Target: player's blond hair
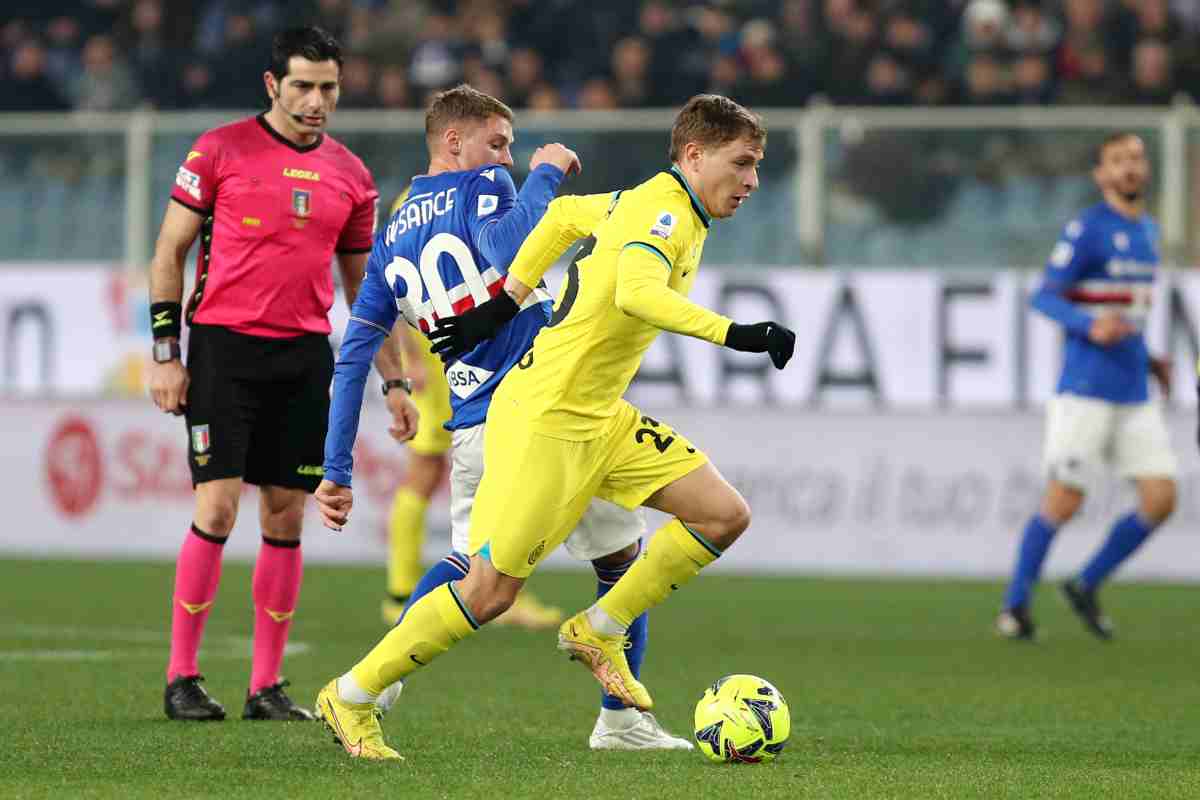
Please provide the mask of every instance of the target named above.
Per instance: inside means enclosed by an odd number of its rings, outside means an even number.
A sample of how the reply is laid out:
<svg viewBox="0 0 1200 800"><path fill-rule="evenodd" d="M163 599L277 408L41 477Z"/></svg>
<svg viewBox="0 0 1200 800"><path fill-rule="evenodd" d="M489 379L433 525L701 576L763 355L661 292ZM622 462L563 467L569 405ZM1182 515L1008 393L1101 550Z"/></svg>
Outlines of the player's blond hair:
<svg viewBox="0 0 1200 800"><path fill-rule="evenodd" d="M471 120L482 122L493 116L500 116L512 123L514 116L512 110L500 100L477 90L467 84L461 84L453 88L439 92L434 95L426 112L425 119L426 138L430 140L442 133L454 123Z"/></svg>
<svg viewBox="0 0 1200 800"><path fill-rule="evenodd" d="M677 162L682 156L685 145L694 142L705 148L718 147L744 137L756 141L760 146L765 148L767 132L760 116L727 97L714 94L700 94L691 98L679 112L672 127L669 157L672 162Z"/></svg>

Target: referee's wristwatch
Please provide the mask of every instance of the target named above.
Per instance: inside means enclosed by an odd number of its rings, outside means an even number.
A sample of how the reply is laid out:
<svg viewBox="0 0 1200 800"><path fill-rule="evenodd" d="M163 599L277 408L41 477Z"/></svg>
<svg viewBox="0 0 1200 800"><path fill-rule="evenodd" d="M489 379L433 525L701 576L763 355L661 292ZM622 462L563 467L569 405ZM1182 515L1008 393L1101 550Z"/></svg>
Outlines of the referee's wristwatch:
<svg viewBox="0 0 1200 800"><path fill-rule="evenodd" d="M166 363L181 358L181 347L178 341L166 339L159 339L154 341L152 352L154 362L159 363Z"/></svg>
<svg viewBox="0 0 1200 800"><path fill-rule="evenodd" d="M388 380L382 383L382 392L385 397L392 388L401 388L410 395L413 393L413 385L411 379L407 378L402 378L398 379Z"/></svg>

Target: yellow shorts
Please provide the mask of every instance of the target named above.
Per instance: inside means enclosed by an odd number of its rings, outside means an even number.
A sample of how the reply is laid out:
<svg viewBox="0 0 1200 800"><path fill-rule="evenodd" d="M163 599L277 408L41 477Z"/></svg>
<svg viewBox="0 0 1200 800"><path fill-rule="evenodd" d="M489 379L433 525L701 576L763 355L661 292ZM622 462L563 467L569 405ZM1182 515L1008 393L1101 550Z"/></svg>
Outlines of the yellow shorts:
<svg viewBox="0 0 1200 800"><path fill-rule="evenodd" d="M450 391L440 359L428 350L429 342L422 340L421 349L426 378L424 387L413 394L412 399L419 413L418 434L407 443L413 451L419 454L433 456L448 453L451 447L451 433L442 426L451 418ZM407 332L415 336L420 334Z"/></svg>
<svg viewBox="0 0 1200 800"><path fill-rule="evenodd" d="M529 421L502 401L493 401L485 428L484 471L470 519L470 553L485 549L497 571L516 577L528 577L543 557L560 545L576 526L594 495L628 509L636 508L658 490L709 462L707 456L668 426L646 416L629 403L621 400L622 408L599 437L586 441L567 441L531 431Z"/></svg>

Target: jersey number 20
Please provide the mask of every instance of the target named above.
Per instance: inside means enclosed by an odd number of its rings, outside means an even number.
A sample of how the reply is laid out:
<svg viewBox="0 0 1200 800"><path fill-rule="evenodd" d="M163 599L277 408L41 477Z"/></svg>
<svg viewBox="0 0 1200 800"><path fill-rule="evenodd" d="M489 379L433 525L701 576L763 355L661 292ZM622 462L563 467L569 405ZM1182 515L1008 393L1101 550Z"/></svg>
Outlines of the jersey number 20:
<svg viewBox="0 0 1200 800"><path fill-rule="evenodd" d="M397 308L413 326L417 326L417 320L424 320L428 329L432 328L436 319L454 316L453 303L469 293L476 306L490 300L490 294L469 247L457 236L447 233L438 233L429 240L421 251L419 267L403 257L395 256L384 271L385 278L396 297ZM453 291L460 296L452 299L438 270L438 263L442 255L450 255L464 280L462 285L454 287ZM404 296L398 294L398 280L404 281ZM428 294L430 300L424 301L422 285Z"/></svg>

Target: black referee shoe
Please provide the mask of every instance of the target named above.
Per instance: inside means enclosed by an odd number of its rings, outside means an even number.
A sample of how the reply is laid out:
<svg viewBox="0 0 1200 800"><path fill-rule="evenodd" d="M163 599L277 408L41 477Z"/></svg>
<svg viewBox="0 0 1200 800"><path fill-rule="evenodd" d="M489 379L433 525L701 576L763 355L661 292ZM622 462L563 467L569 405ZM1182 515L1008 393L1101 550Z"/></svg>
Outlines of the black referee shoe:
<svg viewBox="0 0 1200 800"><path fill-rule="evenodd" d="M288 681L282 680L277 683L262 689L252 695L248 695L241 719L248 720L295 721L311 721L316 719L313 713L296 705L283 690L285 686L290 685Z"/></svg>
<svg viewBox="0 0 1200 800"><path fill-rule="evenodd" d="M995 622L995 628L998 634L1008 639L1032 641L1035 637L1036 627L1026 608L1022 606L1003 610L998 616Z"/></svg>
<svg viewBox="0 0 1200 800"><path fill-rule="evenodd" d="M1086 590L1078 580L1068 580L1062 584L1061 590L1068 603L1084 623L1086 629L1102 640L1107 641L1113 639L1113 627L1110 619L1101 611L1096 598L1096 590Z"/></svg>
<svg viewBox="0 0 1200 800"><path fill-rule="evenodd" d="M225 719L226 713L222 705L211 697L200 684L205 679L200 675L178 677L167 685L164 694L164 712L169 719L187 721L219 721Z"/></svg>

